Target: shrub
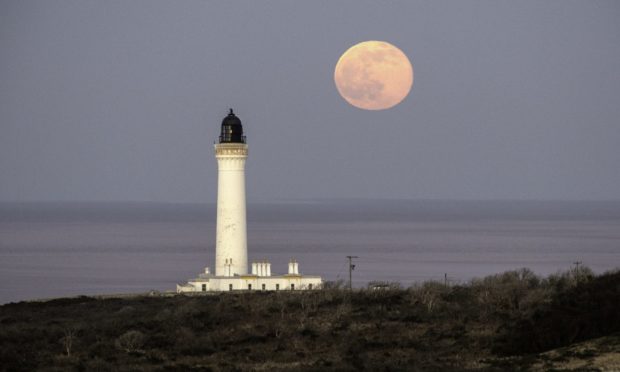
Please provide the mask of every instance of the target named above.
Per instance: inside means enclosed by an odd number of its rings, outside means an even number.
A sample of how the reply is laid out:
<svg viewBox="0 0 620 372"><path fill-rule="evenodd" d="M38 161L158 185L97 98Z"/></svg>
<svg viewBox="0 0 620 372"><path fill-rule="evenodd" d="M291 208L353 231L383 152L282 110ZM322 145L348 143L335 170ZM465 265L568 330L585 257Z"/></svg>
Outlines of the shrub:
<svg viewBox="0 0 620 372"><path fill-rule="evenodd" d="M442 303L442 296L448 292L450 289L443 284L435 281L428 281L420 285L415 285L410 288L410 300L411 304L419 304L423 305L429 315Z"/></svg>
<svg viewBox="0 0 620 372"><path fill-rule="evenodd" d="M119 349L128 353L143 351L141 349L144 344L145 338L144 334L139 331L132 330L123 334L115 340L115 346Z"/></svg>
<svg viewBox="0 0 620 372"><path fill-rule="evenodd" d="M591 338L603 336L620 330L620 272L605 274L595 278L589 277L587 270L584 275L580 277L570 272L554 276L564 283L558 288L563 288L568 282L572 286L565 290L554 292L549 302L539 302L534 311L525 314L515 323L507 323L498 340L496 351L505 354L514 354L539 352L563 346Z"/></svg>

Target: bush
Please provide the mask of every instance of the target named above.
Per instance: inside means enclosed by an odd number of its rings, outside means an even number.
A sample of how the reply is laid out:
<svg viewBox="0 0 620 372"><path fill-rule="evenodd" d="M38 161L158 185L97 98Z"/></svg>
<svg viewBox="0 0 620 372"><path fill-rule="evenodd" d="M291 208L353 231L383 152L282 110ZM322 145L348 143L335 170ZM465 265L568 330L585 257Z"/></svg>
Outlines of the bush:
<svg viewBox="0 0 620 372"><path fill-rule="evenodd" d="M592 338L606 335L620 331L620 272L610 273L595 277L591 276L588 270L582 273L571 272L555 275L550 282L556 289L549 301L539 301L531 306L536 307L531 313L524 313L522 317L515 322L506 324L498 340L496 351L503 354L516 354L538 352L544 351ZM556 288L568 288L563 291Z"/></svg>
<svg viewBox="0 0 620 372"><path fill-rule="evenodd" d="M136 352L140 352L143 345L144 345L145 337L143 333L139 331L131 330L118 337L115 342L115 346L119 349L128 353Z"/></svg>

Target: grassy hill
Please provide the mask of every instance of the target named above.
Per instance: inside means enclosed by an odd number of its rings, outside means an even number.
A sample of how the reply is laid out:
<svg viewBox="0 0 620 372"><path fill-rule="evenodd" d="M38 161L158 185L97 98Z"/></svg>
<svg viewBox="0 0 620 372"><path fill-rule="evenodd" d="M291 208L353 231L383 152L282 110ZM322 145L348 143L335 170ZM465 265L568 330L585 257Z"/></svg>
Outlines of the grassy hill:
<svg viewBox="0 0 620 372"><path fill-rule="evenodd" d="M503 273L454 287L430 281L404 290L393 283L383 290L364 289L350 292L333 283L320 290L309 292L272 292L228 293L200 296L145 296L100 299L89 297L8 304L0 307L0 371L56 370L60 371L227 370L372 370L537 370L583 368L594 370L617 363L620 328L620 271L597 276L583 268L540 278L527 269ZM586 345L579 349L571 349L571 345Z"/></svg>

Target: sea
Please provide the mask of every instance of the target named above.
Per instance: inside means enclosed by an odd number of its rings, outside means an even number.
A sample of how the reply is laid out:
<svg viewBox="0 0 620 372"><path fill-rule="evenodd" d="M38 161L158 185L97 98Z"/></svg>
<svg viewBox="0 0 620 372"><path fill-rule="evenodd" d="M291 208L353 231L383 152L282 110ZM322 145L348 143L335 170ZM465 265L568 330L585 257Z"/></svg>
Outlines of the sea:
<svg viewBox="0 0 620 372"><path fill-rule="evenodd" d="M248 208L248 248L250 261L270 261L273 274L286 273L288 261L297 260L301 274L320 275L325 281L349 282L348 256L354 256L352 278L354 287L363 287L374 281L397 282L405 287L431 280L460 285L473 279L516 269L527 268L542 276L584 265L598 274L620 268L620 202L511 201L389 200L365 200L347 199L249 203ZM0 304L18 301L82 295L113 294L174 291L177 284L195 277L207 267L214 269L216 206L211 204L131 203L0 203Z"/></svg>

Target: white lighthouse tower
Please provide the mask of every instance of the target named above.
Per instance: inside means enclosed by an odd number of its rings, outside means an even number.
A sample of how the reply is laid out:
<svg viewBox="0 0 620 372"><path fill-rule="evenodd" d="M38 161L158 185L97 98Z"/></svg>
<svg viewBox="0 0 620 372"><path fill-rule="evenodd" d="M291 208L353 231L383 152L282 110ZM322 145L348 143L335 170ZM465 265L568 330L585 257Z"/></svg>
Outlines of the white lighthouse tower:
<svg viewBox="0 0 620 372"><path fill-rule="evenodd" d="M230 276L247 274L247 238L245 184L245 164L248 153L248 149L240 120L230 108L230 113L222 121L219 143L215 144L215 154L218 165L218 186L215 271L215 276Z"/></svg>
<svg viewBox="0 0 620 372"><path fill-rule="evenodd" d="M217 291L247 291L312 290L321 288L322 280L320 276L300 274L299 264L294 258L289 261L287 274L272 275L271 262L264 260L251 263L251 273L248 273L248 260L245 189L245 164L248 153L248 148L240 119L230 109L230 113L223 119L218 143L215 146L215 155L218 165L218 185L215 265L215 274L208 267L197 277L177 286L177 293L199 293Z"/></svg>

